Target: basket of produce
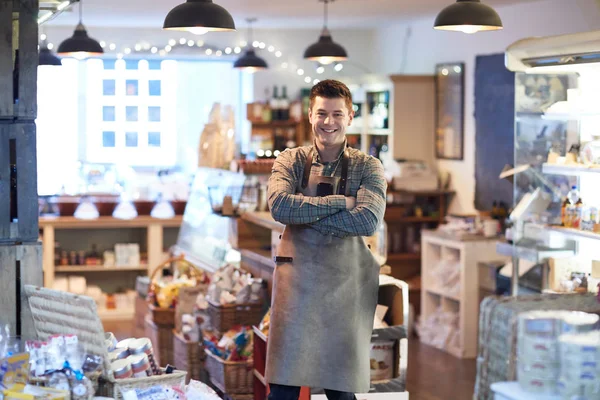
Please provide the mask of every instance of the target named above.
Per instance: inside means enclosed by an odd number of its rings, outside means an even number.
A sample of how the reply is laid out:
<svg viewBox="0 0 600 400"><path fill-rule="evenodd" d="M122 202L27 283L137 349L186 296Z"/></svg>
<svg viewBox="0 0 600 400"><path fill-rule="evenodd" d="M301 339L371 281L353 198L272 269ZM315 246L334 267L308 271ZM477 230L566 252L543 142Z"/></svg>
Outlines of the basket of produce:
<svg viewBox="0 0 600 400"><path fill-rule="evenodd" d="M210 279L205 272L189 262L182 256L171 258L155 268L150 277L150 285L147 300L149 305L148 307L154 324L158 326L164 326L174 328L176 323L175 312L178 298L181 292L185 291L199 294L206 293Z"/></svg>
<svg viewBox="0 0 600 400"><path fill-rule="evenodd" d="M25 292L33 318L37 339L48 342L58 335L76 337L87 358L98 359L101 374L98 380L98 395L122 400L122 391L130 389L141 389L160 385L183 388L187 372L160 368L155 359L152 344L148 338L132 338L117 343L113 335L105 334L102 323L98 315L95 301L88 297L29 285L25 285Z"/></svg>
<svg viewBox="0 0 600 400"><path fill-rule="evenodd" d="M253 337L251 329L244 327L237 327L227 332L220 337L216 336L205 336L204 341L206 356L206 368L209 374L211 383L224 393L231 394L248 394L253 392L253 361L252 357L253 345Z"/></svg>
<svg viewBox="0 0 600 400"><path fill-rule="evenodd" d="M205 309L209 325L218 332L225 332L236 326L250 326L258 324L261 320L265 312L266 296L265 282L261 279L254 278L249 274L234 266L228 265L214 272L206 297L206 301L199 305Z"/></svg>

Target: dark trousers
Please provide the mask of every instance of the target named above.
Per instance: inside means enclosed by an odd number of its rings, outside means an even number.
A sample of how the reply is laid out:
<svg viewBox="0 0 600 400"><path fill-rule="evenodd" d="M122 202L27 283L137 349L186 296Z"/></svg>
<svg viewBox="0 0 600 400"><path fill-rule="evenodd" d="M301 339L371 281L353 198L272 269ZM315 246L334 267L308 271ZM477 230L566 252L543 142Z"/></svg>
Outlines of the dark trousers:
<svg viewBox="0 0 600 400"><path fill-rule="evenodd" d="M269 384L270 392L268 396L268 400L298 400L300 392L300 387L280 385L278 384ZM325 389L325 393L328 400L356 400L354 393L336 391L334 390Z"/></svg>

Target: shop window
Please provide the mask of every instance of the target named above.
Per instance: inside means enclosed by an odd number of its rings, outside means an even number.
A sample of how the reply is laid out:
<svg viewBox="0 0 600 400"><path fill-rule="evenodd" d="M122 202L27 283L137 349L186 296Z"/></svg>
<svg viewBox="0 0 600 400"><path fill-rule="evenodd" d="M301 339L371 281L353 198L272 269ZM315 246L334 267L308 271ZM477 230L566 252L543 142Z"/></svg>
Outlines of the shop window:
<svg viewBox="0 0 600 400"><path fill-rule="evenodd" d="M177 111L178 65L174 60L116 60L110 64L98 59L85 61L84 66L87 83L85 95L86 99L86 137L84 141L86 148L86 161L92 163L111 163L124 162L133 167L151 166L166 167L175 165L177 153L177 130L176 119Z"/></svg>
<svg viewBox="0 0 600 400"><path fill-rule="evenodd" d="M161 136L160 132L149 132L148 135L148 147L160 147L161 145Z"/></svg>
<svg viewBox="0 0 600 400"><path fill-rule="evenodd" d="M115 139L115 132L113 131L103 131L102 136L102 146L106 148L114 148L116 140Z"/></svg>
<svg viewBox="0 0 600 400"><path fill-rule="evenodd" d="M136 132L126 132L125 137L125 146L128 147L138 147L138 133Z"/></svg>
<svg viewBox="0 0 600 400"><path fill-rule="evenodd" d="M126 121L131 122L137 122L138 120L138 107L136 106L127 106L126 109Z"/></svg>
<svg viewBox="0 0 600 400"><path fill-rule="evenodd" d="M160 107L152 106L148 108L148 120L151 122L160 122L161 120L161 111Z"/></svg>
<svg viewBox="0 0 600 400"><path fill-rule="evenodd" d="M116 120L115 112L115 107L113 106L104 106L103 109L103 121L107 122L111 122Z"/></svg>
<svg viewBox="0 0 600 400"><path fill-rule="evenodd" d="M160 96L161 94L161 81L159 80L150 80L149 83L149 95L152 96Z"/></svg>
<svg viewBox="0 0 600 400"><path fill-rule="evenodd" d="M114 96L116 93L116 87L115 80L113 79L106 79L104 80L103 81L103 95L106 96Z"/></svg>
<svg viewBox="0 0 600 400"><path fill-rule="evenodd" d="M127 80L126 83L126 94L129 96L138 96L138 80Z"/></svg>

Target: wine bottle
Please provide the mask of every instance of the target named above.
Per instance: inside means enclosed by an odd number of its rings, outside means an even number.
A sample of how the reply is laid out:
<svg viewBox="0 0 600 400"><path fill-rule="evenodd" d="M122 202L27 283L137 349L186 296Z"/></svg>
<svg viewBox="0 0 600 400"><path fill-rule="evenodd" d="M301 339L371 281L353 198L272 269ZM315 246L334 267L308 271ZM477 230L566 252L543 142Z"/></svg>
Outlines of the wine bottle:
<svg viewBox="0 0 600 400"><path fill-rule="evenodd" d="M287 97L287 90L286 86L282 86L282 96L279 100L279 104L281 117L281 120L287 121L290 117L290 102L288 98Z"/></svg>
<svg viewBox="0 0 600 400"><path fill-rule="evenodd" d="M277 86L274 86L273 90L273 94L270 100L271 115L271 119L272 121L276 121L280 120L279 101L278 94L278 90Z"/></svg>

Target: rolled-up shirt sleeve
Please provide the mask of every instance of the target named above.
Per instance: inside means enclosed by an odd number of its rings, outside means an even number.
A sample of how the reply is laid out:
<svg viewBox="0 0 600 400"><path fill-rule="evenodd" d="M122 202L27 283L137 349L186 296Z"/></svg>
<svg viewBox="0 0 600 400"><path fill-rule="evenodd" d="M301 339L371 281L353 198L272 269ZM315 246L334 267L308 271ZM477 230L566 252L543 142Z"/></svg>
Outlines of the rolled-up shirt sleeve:
<svg viewBox="0 0 600 400"><path fill-rule="evenodd" d="M356 206L350 210L344 210L310 224L322 232L327 232L336 236L342 237L351 236L370 236L374 234L377 228L383 219L386 205L386 199L387 183L385 179L383 167L380 161L376 158L370 157L366 161L356 199Z"/></svg>
<svg viewBox="0 0 600 400"><path fill-rule="evenodd" d="M285 225L300 224L309 224L330 216L345 209L346 204L345 197L341 195L335 195L323 197L306 197L295 192L298 187L299 177L302 173L303 161L297 157L298 151L286 150L279 155L275 161L268 184L268 202L272 216L277 221Z"/></svg>

